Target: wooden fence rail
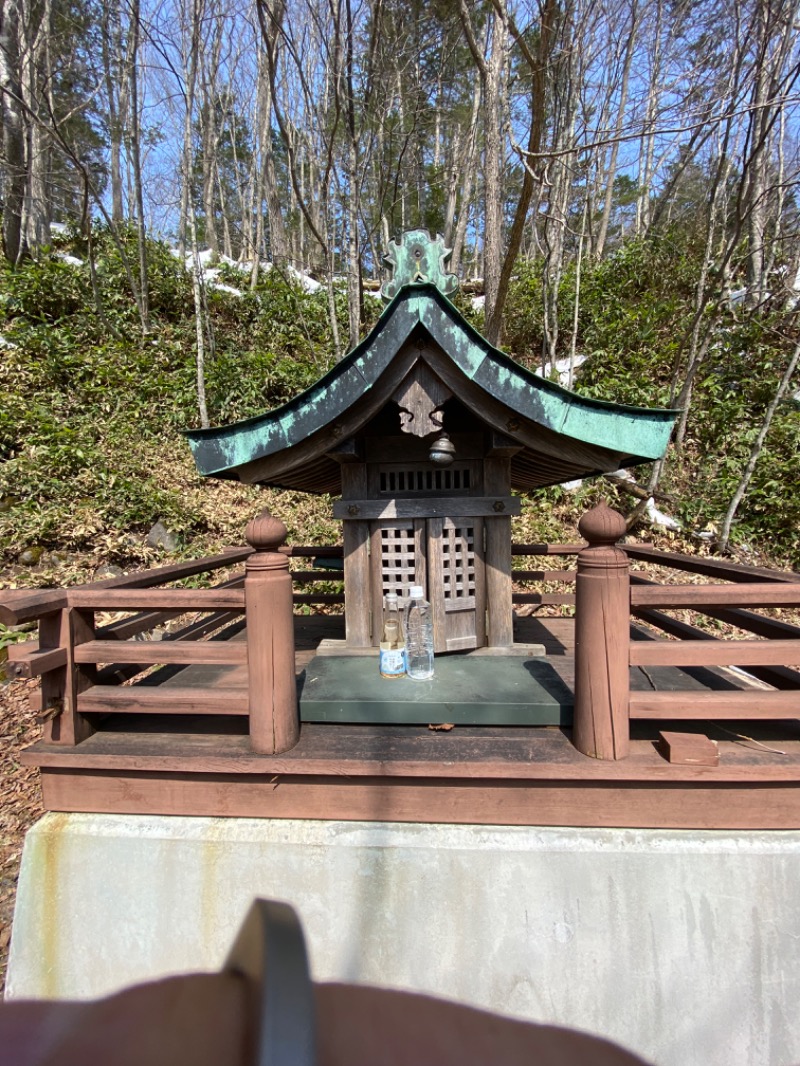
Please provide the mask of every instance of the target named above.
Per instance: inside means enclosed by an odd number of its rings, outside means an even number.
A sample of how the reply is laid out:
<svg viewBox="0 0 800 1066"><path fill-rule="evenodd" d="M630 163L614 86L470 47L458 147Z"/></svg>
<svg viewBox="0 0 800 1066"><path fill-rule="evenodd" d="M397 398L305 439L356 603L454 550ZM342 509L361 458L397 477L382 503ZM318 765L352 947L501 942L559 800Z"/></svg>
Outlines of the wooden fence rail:
<svg viewBox="0 0 800 1066"><path fill-rule="evenodd" d="M10 647L9 656L18 675L41 678L41 706L47 741L73 746L93 732L93 714L247 715L253 750L271 755L290 749L300 736L295 679L293 605L336 605L344 602L344 591L328 592L328 584L342 585L342 546L285 546L286 527L265 512L246 527L247 545L217 555L67 589L31 592L14 590L0 593L0 621L14 625L39 620L39 640ZM800 606L800 576L655 550L652 545L620 544L626 528L621 516L601 505L583 517L579 526L585 544L524 544L511 547L515 557L575 557L575 568L558 570L547 567L512 570L512 579L524 585L534 582L562 584L566 592L514 591L513 603L575 605L575 710L573 740L579 751L600 759L622 759L629 751L630 719L800 718L800 626L759 614L752 608ZM770 690L707 692L630 692L630 668L639 666L744 667L774 687ZM236 668L239 686L202 691L171 684L120 685L154 666L181 667L198 664ZM665 585L630 570L631 559L727 582L723 584ZM666 612L686 609L717 619L759 639L724 640ZM242 564L246 567L211 588L192 589L164 586ZM158 642L135 639L175 617L199 616ZM289 571L291 558L331 561L332 566ZM247 624L247 640L216 640ZM98 625L98 613L121 612L128 616ZM637 620L677 639L658 639ZM305 591L293 592L292 581Z"/></svg>

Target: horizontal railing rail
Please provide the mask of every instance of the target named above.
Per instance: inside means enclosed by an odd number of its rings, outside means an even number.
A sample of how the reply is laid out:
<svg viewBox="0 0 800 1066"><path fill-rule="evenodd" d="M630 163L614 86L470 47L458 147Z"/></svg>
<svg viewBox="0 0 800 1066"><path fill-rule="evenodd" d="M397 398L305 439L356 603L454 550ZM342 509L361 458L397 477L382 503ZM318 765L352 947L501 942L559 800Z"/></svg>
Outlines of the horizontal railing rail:
<svg viewBox="0 0 800 1066"><path fill-rule="evenodd" d="M247 526L248 545L209 557L64 589L0 592L0 620L16 626L39 619L39 640L11 647L9 657L20 676L41 677L41 706L48 741L75 745L92 733L100 715L247 715L254 750L265 752L287 751L299 737L295 676L293 606L339 606L344 600L341 545L284 545L285 526L265 514ZM655 550L651 545L621 543L625 520L602 507L584 517L580 528L588 544L514 544L514 559L575 558L560 569L544 562L511 570L513 604L576 606L574 742L581 752L601 758L623 758L628 752L631 719L800 718L800 626L758 613L759 608L800 607L800 576ZM697 668L740 666L772 686L769 690L658 692L630 692L629 670L638 666ZM675 609L713 617L746 633L745 638L723 639L671 614ZM648 576L656 565L673 574L700 574L716 584L661 584ZM208 588L174 587L176 582L241 565L245 567ZM183 669L199 665L220 670L211 686L193 687ZM188 619L178 630L158 632L162 640L138 639L178 618ZM648 565L648 575L630 572L631 559ZM528 590L532 583L563 587L564 591ZM644 625L664 633L669 640L653 635Z"/></svg>
<svg viewBox="0 0 800 1066"><path fill-rule="evenodd" d="M645 545L638 543L626 543L621 545L632 560L652 563L688 573L695 573L734 582L756 582L754 581L800 583L800 574L773 570L766 568L737 564L724 560L667 552L656 549L651 545Z"/></svg>

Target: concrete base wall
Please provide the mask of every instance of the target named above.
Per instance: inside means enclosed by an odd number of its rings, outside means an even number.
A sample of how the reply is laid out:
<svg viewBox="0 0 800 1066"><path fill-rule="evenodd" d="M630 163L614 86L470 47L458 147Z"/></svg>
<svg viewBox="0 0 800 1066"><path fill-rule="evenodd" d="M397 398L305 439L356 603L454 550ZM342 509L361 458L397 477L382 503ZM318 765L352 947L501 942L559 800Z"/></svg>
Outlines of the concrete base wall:
<svg viewBox="0 0 800 1066"><path fill-rule="evenodd" d="M531 828L48 814L29 832L25 846L14 925L8 983L8 997L94 997L144 979L175 972L218 968L254 895L290 900L298 907L307 928L314 976L420 990L531 1019L578 1026L609 1036L663 1066L786 1066L800 1061L800 832L749 833Z"/></svg>

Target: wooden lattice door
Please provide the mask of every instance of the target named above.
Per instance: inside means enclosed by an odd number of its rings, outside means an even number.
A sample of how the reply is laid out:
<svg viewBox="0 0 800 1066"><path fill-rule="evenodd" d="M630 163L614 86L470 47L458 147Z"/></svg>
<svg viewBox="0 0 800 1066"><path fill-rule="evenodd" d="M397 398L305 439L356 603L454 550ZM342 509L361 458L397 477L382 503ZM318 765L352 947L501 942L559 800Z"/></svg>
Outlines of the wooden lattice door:
<svg viewBox="0 0 800 1066"><path fill-rule="evenodd" d="M463 518L433 518L427 520L428 578L427 592L433 608L434 644L436 652L465 650L485 645L485 586L482 518Z"/></svg>
<svg viewBox="0 0 800 1066"><path fill-rule="evenodd" d="M395 591L404 602L412 585L421 585L432 605L435 652L464 650L482 646L486 643L485 623L486 603L485 592L483 519L477 518L418 518L378 521L371 523L373 645L379 641L384 594Z"/></svg>

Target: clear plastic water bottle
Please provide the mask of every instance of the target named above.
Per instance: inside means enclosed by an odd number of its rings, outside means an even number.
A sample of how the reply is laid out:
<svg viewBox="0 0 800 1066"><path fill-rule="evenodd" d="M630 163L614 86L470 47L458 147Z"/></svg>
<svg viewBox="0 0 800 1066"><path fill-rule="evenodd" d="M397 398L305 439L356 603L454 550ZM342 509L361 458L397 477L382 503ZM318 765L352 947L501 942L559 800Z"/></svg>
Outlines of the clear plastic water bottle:
<svg viewBox="0 0 800 1066"><path fill-rule="evenodd" d="M430 679L434 672L434 654L431 606L424 598L424 589L420 586L413 586L410 590L409 599L406 606L404 621L406 644L406 672L410 678L418 680Z"/></svg>

